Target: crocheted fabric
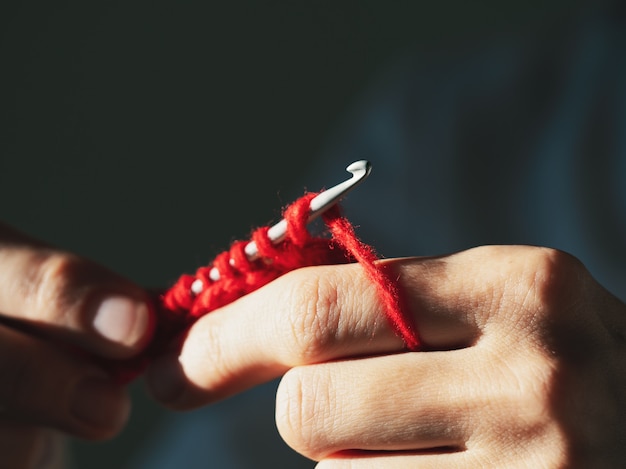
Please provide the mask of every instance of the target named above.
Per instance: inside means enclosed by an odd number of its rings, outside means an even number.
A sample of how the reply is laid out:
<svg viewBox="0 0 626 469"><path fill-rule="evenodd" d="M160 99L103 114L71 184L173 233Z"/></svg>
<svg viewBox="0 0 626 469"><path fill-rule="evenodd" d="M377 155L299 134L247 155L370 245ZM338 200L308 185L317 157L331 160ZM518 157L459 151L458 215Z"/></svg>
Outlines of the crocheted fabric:
<svg viewBox="0 0 626 469"><path fill-rule="evenodd" d="M259 228L253 232L251 238L256 243L259 255L256 260L249 260L244 250L249 241L237 241L226 251L217 256L212 264L198 269L194 275L183 274L174 285L159 296L156 303L156 322L152 341L142 354L129 360L108 362L107 366L119 382L128 382L141 373L151 359L160 353L202 316L235 300L263 286L287 272L304 266L339 264L357 261L361 264L377 290L387 318L396 332L411 350L418 349L420 342L411 318L405 314L397 284L384 266L376 262L378 258L373 249L358 239L350 222L342 216L337 204L321 216L328 230L325 236L312 236L307 229L310 201L318 194L308 193L293 203L282 214L287 223L287 235L281 243L273 244L267 235L268 227ZM209 273L215 268L219 273L219 279L214 281ZM192 286L200 280L202 290L195 294Z"/></svg>

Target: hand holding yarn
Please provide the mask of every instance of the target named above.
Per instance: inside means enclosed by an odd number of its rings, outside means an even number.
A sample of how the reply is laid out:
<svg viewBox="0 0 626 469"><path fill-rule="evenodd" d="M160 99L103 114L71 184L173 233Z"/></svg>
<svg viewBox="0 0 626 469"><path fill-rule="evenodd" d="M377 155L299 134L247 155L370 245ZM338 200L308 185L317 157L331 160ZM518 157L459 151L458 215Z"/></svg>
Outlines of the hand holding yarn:
<svg viewBox="0 0 626 469"><path fill-rule="evenodd" d="M276 420L282 437L297 451L319 462L318 468L441 467L620 467L625 457L623 423L626 419L626 343L626 306L601 287L575 258L546 248L514 247L483 247L440 258L382 260L397 280L411 316L419 326L422 351L410 351L384 316L384 306L361 265L317 266L294 271L200 319L190 330L180 352L159 358L148 372L154 394L172 408L187 409L210 403L262 382L284 375L277 394Z"/></svg>

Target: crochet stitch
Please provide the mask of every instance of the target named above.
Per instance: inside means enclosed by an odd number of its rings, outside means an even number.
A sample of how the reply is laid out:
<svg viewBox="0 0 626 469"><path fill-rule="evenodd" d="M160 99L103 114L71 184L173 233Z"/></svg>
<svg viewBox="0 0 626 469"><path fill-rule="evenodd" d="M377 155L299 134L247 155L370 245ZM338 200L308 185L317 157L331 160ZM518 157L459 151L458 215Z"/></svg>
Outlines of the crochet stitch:
<svg viewBox="0 0 626 469"><path fill-rule="evenodd" d="M151 343L141 355L132 359L110 363L108 367L119 382L128 382L142 372L152 358L164 350L175 338L183 333L199 318L263 286L289 271L305 266L339 264L357 261L361 264L377 290L387 318L394 329L410 350L416 350L420 344L412 319L405 313L397 285L383 264L375 262L379 259L373 249L359 240L351 224L341 213L337 204L322 215L331 237L312 236L307 229L310 201L318 194L307 193L289 206L282 214L287 223L287 235L280 244L273 244L267 236L268 227L259 228L252 233L252 240L256 243L259 256L254 260L249 260L244 251L247 241L235 241L229 250L218 255L211 265L199 268L194 275L183 274L176 283L158 297L156 308L156 325ZM219 271L219 280L213 280L209 274L214 267ZM192 285L200 280L202 286L201 292L195 293Z"/></svg>

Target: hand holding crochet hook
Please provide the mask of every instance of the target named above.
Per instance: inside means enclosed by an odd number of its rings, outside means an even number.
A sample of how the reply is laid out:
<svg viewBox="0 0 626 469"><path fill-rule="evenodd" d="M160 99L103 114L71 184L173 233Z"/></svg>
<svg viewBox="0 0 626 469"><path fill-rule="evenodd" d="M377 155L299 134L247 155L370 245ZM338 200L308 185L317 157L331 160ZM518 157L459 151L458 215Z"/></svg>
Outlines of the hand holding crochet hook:
<svg viewBox="0 0 626 469"><path fill-rule="evenodd" d="M89 439L109 439L124 427L130 411L130 401L125 387L113 380L108 372L95 364L92 358L123 359L138 353L148 342L153 321L148 295L144 290L125 279L92 262L43 243L0 223L0 377L0 468L63 468L62 435L67 434Z"/></svg>

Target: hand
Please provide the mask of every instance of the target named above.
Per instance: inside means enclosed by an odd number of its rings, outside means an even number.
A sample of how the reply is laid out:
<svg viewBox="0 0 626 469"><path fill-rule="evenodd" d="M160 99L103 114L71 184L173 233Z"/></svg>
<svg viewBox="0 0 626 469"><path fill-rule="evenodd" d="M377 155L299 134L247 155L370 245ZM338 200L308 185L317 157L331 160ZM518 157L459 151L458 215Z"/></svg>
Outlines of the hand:
<svg viewBox="0 0 626 469"><path fill-rule="evenodd" d="M314 267L293 272L226 307L202 318L190 331L181 351L154 363L149 375L154 394L172 407L182 409L209 403L284 373L277 395L276 419L281 435L298 452L320 462L318 468L551 467L621 467L626 459L626 306L598 285L576 259L558 251L526 247L483 247L443 258L387 260L397 274L427 351L408 353L388 327L373 290L358 265Z"/></svg>
<svg viewBox="0 0 626 469"><path fill-rule="evenodd" d="M3 467L20 468L33 466L42 462L37 459L50 452L49 444L60 432L93 439L108 438L117 433L125 423L129 410L129 399L125 389L111 380L106 372L95 365L91 357L124 358L137 353L148 340L152 321L145 293L131 283L88 261L54 249L0 224L0 451Z"/></svg>

